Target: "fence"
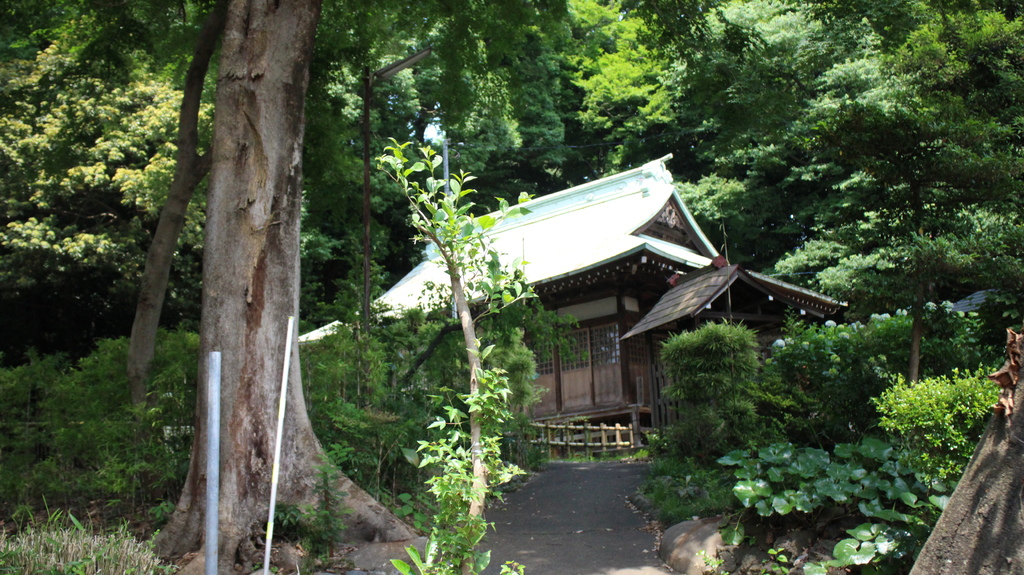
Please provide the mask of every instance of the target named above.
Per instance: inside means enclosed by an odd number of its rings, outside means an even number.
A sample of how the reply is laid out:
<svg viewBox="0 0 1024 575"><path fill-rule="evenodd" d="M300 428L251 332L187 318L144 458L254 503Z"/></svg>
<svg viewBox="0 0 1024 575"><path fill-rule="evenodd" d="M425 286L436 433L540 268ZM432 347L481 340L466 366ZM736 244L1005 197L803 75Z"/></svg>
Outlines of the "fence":
<svg viewBox="0 0 1024 575"><path fill-rule="evenodd" d="M591 453L621 449L634 448L636 438L632 424L628 425L616 424L612 425L600 424L542 424L536 423L532 425L537 432L538 436L533 443L547 446L550 458L560 455L570 455L575 451L584 451L588 457Z"/></svg>

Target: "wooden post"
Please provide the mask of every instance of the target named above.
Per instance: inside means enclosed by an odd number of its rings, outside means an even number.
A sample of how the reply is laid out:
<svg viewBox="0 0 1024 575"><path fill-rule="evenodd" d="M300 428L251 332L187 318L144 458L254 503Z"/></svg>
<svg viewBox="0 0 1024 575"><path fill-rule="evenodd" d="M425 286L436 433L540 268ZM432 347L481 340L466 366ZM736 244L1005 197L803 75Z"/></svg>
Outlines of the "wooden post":
<svg viewBox="0 0 1024 575"><path fill-rule="evenodd" d="M621 446L622 442L621 430L622 430L621 424L617 423L615 424L616 436L616 441L615 443L616 447Z"/></svg>
<svg viewBox="0 0 1024 575"><path fill-rule="evenodd" d="M639 447L639 433L634 434L634 430L640 430L639 415L639 407L635 406L631 413L631 421L630 428L631 426L630 438L632 447Z"/></svg>
<svg viewBox="0 0 1024 575"><path fill-rule="evenodd" d="M601 436L601 444L602 450L607 450L607 428L606 424L602 423L600 424Z"/></svg>
<svg viewBox="0 0 1024 575"><path fill-rule="evenodd" d="M590 436L591 426L588 424L584 424L584 433L585 453L587 458L589 459L591 455L591 434Z"/></svg>

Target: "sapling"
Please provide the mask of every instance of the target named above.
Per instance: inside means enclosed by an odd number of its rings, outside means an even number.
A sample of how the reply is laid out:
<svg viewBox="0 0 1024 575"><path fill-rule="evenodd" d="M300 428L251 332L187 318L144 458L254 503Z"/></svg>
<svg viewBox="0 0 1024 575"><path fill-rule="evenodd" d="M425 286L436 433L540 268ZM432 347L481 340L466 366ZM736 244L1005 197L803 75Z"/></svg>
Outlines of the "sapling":
<svg viewBox="0 0 1024 575"><path fill-rule="evenodd" d="M463 200L474 191L464 185L474 178L462 173L447 180L434 178L434 171L443 161L428 147L420 150L421 158L413 162L404 155L410 144L399 144L393 140L378 165L399 183L412 205L412 223L418 234L417 239L431 243L437 249L438 261L448 275L454 306L463 332L469 369L469 393L458 395L465 412L451 402L442 407L445 415L429 426L442 432L439 440L420 442L420 467L436 466L441 472L428 480L429 489L438 500L438 513L423 557L412 548L409 556L421 574L477 573L487 567L490 552L479 552L475 549L489 526L482 514L491 485L501 484L522 471L500 461L500 424L511 415L507 403L510 393L507 377L501 369L484 369L484 362L495 346L481 348L475 325L482 315L499 313L504 307L534 295L523 274L521 257L505 267L486 233L504 220L526 212L501 200L498 212L475 217L471 211L475 204ZM412 567L397 559L394 566L407 575L413 574ZM423 183L409 178L419 175L425 176ZM530 198L522 193L519 204ZM471 297L478 314L470 305ZM468 435L463 425L468 422Z"/></svg>

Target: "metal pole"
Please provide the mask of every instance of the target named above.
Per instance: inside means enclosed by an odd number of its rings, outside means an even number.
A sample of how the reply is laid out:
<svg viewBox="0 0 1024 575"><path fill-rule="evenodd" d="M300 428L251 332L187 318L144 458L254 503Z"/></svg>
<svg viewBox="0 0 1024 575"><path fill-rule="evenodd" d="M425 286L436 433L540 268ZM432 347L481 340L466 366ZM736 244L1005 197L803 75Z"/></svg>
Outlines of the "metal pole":
<svg viewBox="0 0 1024 575"><path fill-rule="evenodd" d="M445 194L450 196L450 186L449 182L450 178L449 165L449 159L448 140L446 136L443 140L443 166L444 178Z"/></svg>
<svg viewBox="0 0 1024 575"><path fill-rule="evenodd" d="M217 568L219 548L219 459L220 415L221 352L210 352L208 361L207 420L208 427L207 436L207 475L206 512L205 520L206 534L205 575L217 575Z"/></svg>
<svg viewBox="0 0 1024 575"><path fill-rule="evenodd" d="M263 570L263 575L269 575L270 559L273 534L274 521L280 462L280 456L287 395L287 385L289 377L291 348L293 331L294 317L289 315L287 329L287 335L278 414L278 418L272 474L271 494L270 499Z"/></svg>
<svg viewBox="0 0 1024 575"><path fill-rule="evenodd" d="M370 233L371 208L370 173L370 113L373 85L376 80L386 80L401 71L415 64L431 54L432 48L428 47L413 55L371 73L369 66L364 68L363 118L363 260L364 282L361 325L362 331L368 331L370 326L371 256Z"/></svg>

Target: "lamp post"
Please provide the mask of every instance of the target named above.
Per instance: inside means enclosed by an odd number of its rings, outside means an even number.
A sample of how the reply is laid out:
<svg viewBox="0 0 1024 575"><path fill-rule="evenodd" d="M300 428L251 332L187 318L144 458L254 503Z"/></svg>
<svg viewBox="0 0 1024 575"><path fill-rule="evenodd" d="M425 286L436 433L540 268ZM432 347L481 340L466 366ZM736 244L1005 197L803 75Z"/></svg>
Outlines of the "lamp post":
<svg viewBox="0 0 1024 575"><path fill-rule="evenodd" d="M391 64L371 73L368 66L364 68L363 112L363 218L363 261L364 283L361 326L363 330L368 330L370 321L371 261L370 226L371 215L370 198L370 109L372 98L372 90L375 82L388 79L403 70L410 67L431 54L432 48L428 47L407 58Z"/></svg>

